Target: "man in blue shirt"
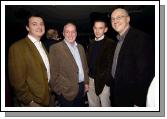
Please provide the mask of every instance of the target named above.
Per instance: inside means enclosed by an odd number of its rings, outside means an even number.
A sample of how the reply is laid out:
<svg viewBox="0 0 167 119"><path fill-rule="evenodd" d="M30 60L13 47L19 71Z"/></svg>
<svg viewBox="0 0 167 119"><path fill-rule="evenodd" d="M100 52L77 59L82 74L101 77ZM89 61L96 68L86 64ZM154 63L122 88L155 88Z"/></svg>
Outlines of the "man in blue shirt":
<svg viewBox="0 0 167 119"><path fill-rule="evenodd" d="M67 23L64 27L63 34L65 38L64 39L64 40L58 43L51 46L49 56L50 56L51 78L50 84L51 86L52 91L54 91L57 95L58 93L58 100L60 104L60 106L65 107L80 107L84 106L84 96L85 94L88 90L88 69L87 65L86 56L83 47L79 44L77 44L75 40L76 40L77 33L75 24L71 23Z"/></svg>

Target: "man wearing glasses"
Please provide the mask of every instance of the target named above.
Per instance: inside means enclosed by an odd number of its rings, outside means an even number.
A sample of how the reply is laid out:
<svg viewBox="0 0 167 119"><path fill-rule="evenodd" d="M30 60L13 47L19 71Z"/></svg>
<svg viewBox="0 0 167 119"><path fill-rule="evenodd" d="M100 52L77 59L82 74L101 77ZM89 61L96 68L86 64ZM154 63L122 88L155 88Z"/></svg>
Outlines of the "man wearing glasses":
<svg viewBox="0 0 167 119"><path fill-rule="evenodd" d="M113 28L117 33L118 31L117 40L118 40L116 48L112 65L111 73L112 75L112 81L110 89L111 93L111 102L112 106L121 107L146 106L146 99L148 88L150 84L150 83L154 77L154 69L155 65L154 60L154 50L153 46L152 41L148 35L130 26L130 17L125 9L119 8L117 8L112 12L111 17L111 23Z"/></svg>

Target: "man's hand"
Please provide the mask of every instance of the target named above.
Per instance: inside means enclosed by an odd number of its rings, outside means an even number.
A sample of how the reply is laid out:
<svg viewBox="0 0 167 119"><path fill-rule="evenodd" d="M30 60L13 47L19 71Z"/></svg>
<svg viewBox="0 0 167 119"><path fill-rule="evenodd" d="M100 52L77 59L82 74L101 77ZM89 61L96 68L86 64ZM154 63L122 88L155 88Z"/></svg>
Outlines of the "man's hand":
<svg viewBox="0 0 167 119"><path fill-rule="evenodd" d="M85 84L85 90L84 91L85 93L88 92L89 88L89 85L87 84Z"/></svg>
<svg viewBox="0 0 167 119"><path fill-rule="evenodd" d="M30 107L43 107L37 103L33 101L32 100L29 104Z"/></svg>

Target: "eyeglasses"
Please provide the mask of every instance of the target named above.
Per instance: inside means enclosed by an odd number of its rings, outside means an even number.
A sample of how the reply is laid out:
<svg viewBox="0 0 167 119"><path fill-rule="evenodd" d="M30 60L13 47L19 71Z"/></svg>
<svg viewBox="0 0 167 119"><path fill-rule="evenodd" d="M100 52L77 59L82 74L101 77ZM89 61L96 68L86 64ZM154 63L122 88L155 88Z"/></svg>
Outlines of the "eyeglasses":
<svg viewBox="0 0 167 119"><path fill-rule="evenodd" d="M118 21L122 19L124 17L128 17L126 16L119 16L115 18L111 18L112 23L113 21L118 20Z"/></svg>

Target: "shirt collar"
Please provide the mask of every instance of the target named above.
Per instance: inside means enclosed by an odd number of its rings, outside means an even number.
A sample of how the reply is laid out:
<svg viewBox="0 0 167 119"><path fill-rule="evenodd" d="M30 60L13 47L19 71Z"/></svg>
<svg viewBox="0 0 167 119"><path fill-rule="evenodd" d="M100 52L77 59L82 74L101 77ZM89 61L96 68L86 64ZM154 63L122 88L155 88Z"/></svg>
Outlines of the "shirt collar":
<svg viewBox="0 0 167 119"><path fill-rule="evenodd" d="M75 40L73 45L71 42L70 44L65 38L64 40L65 42L68 46L75 47L73 46L77 47L77 44Z"/></svg>
<svg viewBox="0 0 167 119"><path fill-rule="evenodd" d="M95 41L102 41L100 40L104 39L104 35L103 34L100 38L96 38L95 36Z"/></svg>
<svg viewBox="0 0 167 119"><path fill-rule="evenodd" d="M116 36L119 41L120 41L124 40L130 28L130 25L125 32L123 32L125 33L120 36L121 35L118 35Z"/></svg>
<svg viewBox="0 0 167 119"><path fill-rule="evenodd" d="M28 38L35 44L37 42L41 42L39 40L35 39L32 35L28 34Z"/></svg>

